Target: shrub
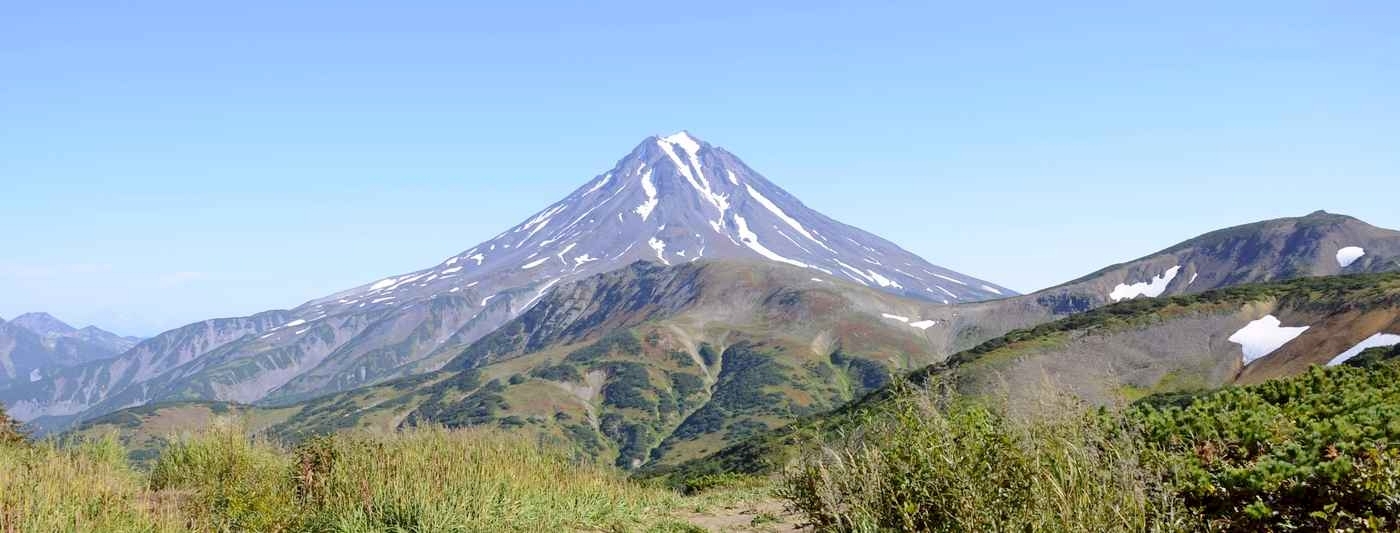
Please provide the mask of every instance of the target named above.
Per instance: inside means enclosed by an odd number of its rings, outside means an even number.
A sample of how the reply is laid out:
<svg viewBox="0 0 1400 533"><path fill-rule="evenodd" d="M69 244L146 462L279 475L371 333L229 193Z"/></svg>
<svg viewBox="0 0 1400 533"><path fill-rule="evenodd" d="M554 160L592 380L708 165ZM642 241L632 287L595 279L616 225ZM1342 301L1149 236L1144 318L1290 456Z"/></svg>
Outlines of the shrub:
<svg viewBox="0 0 1400 533"><path fill-rule="evenodd" d="M1206 515L1214 529L1241 531L1297 529L1310 530L1394 530L1400 521L1400 414L1400 363L1389 362L1365 368L1313 368L1302 375L1249 387L1229 388L1195 398L1191 403L1145 402L1126 413L1142 429L1147 459L1170 470L1172 484L1190 506Z"/></svg>
<svg viewBox="0 0 1400 533"><path fill-rule="evenodd" d="M952 402L931 393L906 389L884 410L866 421L861 427L807 454L786 476L778 492L820 529L846 531L1167 531L1181 529L1178 506L1151 481L1154 477L1137 462L1132 442L1097 416L1059 404L1025 420L1009 417L997 409L965 402Z"/></svg>
<svg viewBox="0 0 1400 533"><path fill-rule="evenodd" d="M0 446L21 444L26 441L26 437L18 422L8 416L4 409L3 405L0 405Z"/></svg>
<svg viewBox="0 0 1400 533"><path fill-rule="evenodd" d="M176 437L157 460L151 473L150 483L153 489L187 491L194 495L186 502L186 512L201 529L219 531L286 531L296 526L302 518L297 505L292 467L283 451L265 442L250 438L242 425L228 420L218 420L203 433Z"/></svg>

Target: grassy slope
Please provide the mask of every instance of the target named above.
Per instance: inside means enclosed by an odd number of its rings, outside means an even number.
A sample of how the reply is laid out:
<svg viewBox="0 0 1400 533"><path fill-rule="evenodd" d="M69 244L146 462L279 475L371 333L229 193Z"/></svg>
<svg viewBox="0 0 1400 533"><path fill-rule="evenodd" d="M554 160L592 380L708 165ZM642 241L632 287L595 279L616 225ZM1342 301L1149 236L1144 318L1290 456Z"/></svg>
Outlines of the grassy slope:
<svg viewBox="0 0 1400 533"><path fill-rule="evenodd" d="M1189 317L1230 315L1245 307L1266 304L1271 309L1286 309L1315 316L1359 310L1400 308L1400 272L1337 277L1307 278L1281 283L1248 285L1171 298L1139 299L1104 307L1031 328L1017 330L950 357L945 361L909 374L909 381L919 385L935 378L951 380L967 393L1005 392L984 388L988 376L1002 372L1011 362L1059 356L1072 351L1071 339L1110 337L1121 333L1171 327L1172 323ZM669 477L677 483L704 483L706 477L735 472L772 473L796 453L796 445L822 435L843 431L871 412L881 410L892 394L889 388L878 390L829 414L814 416L777 430L756 434L716 453L677 465L656 465L644 474ZM1199 381L1178 375L1149 390L1117 387L1125 402L1149 394L1191 391ZM1245 320L1235 317L1232 330Z"/></svg>

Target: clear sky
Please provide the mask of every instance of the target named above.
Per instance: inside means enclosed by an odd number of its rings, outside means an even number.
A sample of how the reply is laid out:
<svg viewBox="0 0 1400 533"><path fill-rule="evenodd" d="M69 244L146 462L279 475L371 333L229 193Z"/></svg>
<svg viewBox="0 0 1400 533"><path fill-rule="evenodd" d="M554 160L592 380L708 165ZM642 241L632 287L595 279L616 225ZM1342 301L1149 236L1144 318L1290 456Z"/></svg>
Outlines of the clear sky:
<svg viewBox="0 0 1400 533"><path fill-rule="evenodd" d="M431 265L509 227L607 169L647 135L684 129L727 149L819 211L887 238L935 263L1028 292L1223 226L1325 209L1400 229L1400 4L1393 2L1273 2L1072 3L796 2L225 2L4 2L0 18L0 317L44 309L71 321L143 336L196 320L280 308L390 275Z"/></svg>

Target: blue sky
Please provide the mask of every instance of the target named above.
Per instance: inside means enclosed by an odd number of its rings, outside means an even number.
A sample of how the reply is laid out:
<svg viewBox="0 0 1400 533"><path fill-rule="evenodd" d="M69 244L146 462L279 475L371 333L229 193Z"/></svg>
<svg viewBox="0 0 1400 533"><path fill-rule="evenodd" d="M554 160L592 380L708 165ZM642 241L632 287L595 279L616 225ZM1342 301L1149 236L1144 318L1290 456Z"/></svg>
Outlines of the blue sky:
<svg viewBox="0 0 1400 533"><path fill-rule="evenodd" d="M0 316L45 309L73 322L144 335L204 318L291 307L317 296L432 264L513 225L612 165L645 136L685 129L729 150L816 209L890 239L938 264L1029 292L1222 226L1325 209L1400 229L1400 31L1400 7L1390 2L1214 2L1127 7L1121 3L904 3L654 2L546 3L301 3L249 1L212 7L202 2L12 2L0 20Z"/></svg>

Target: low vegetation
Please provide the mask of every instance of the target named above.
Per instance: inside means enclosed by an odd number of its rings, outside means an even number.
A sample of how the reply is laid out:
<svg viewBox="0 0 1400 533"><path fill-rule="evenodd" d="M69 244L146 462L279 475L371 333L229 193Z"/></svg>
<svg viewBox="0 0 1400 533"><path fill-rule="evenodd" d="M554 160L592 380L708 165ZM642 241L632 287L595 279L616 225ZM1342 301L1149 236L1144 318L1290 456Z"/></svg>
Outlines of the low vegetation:
<svg viewBox="0 0 1400 533"><path fill-rule="evenodd" d="M938 387L897 386L879 408L857 412L840 430L830 432L789 467L780 492L819 529L838 531L1395 531L1400 525L1400 365L1395 348L1364 353L1354 365L1312 369L1305 374L1249 387L1233 387L1203 394L1150 397L1122 412L1076 408L1060 399L1012 417L988 402L953 397Z"/></svg>
<svg viewBox="0 0 1400 533"><path fill-rule="evenodd" d="M989 407L911 388L900 392L889 408L804 455L787 475L781 493L819 529L837 531L1050 531L1061 532L1146 531L1185 531L1188 526L1185 512L1150 469L1140 463L1135 443L1122 431L1108 429L1101 418L1072 409L1045 409L1046 416L1018 420Z"/></svg>
<svg viewBox="0 0 1400 533"><path fill-rule="evenodd" d="M314 531L318 532L638 530L686 531L688 526L671 516L684 503L678 494L631 481L612 468L575 462L573 456L497 430L448 430L424 427L388 435L356 434L312 439L291 450L249 436L239 424L223 421L197 434L181 436L167 446L148 473L127 466L124 449L112 438L59 449L51 443L9 442L0 446L0 531Z"/></svg>

